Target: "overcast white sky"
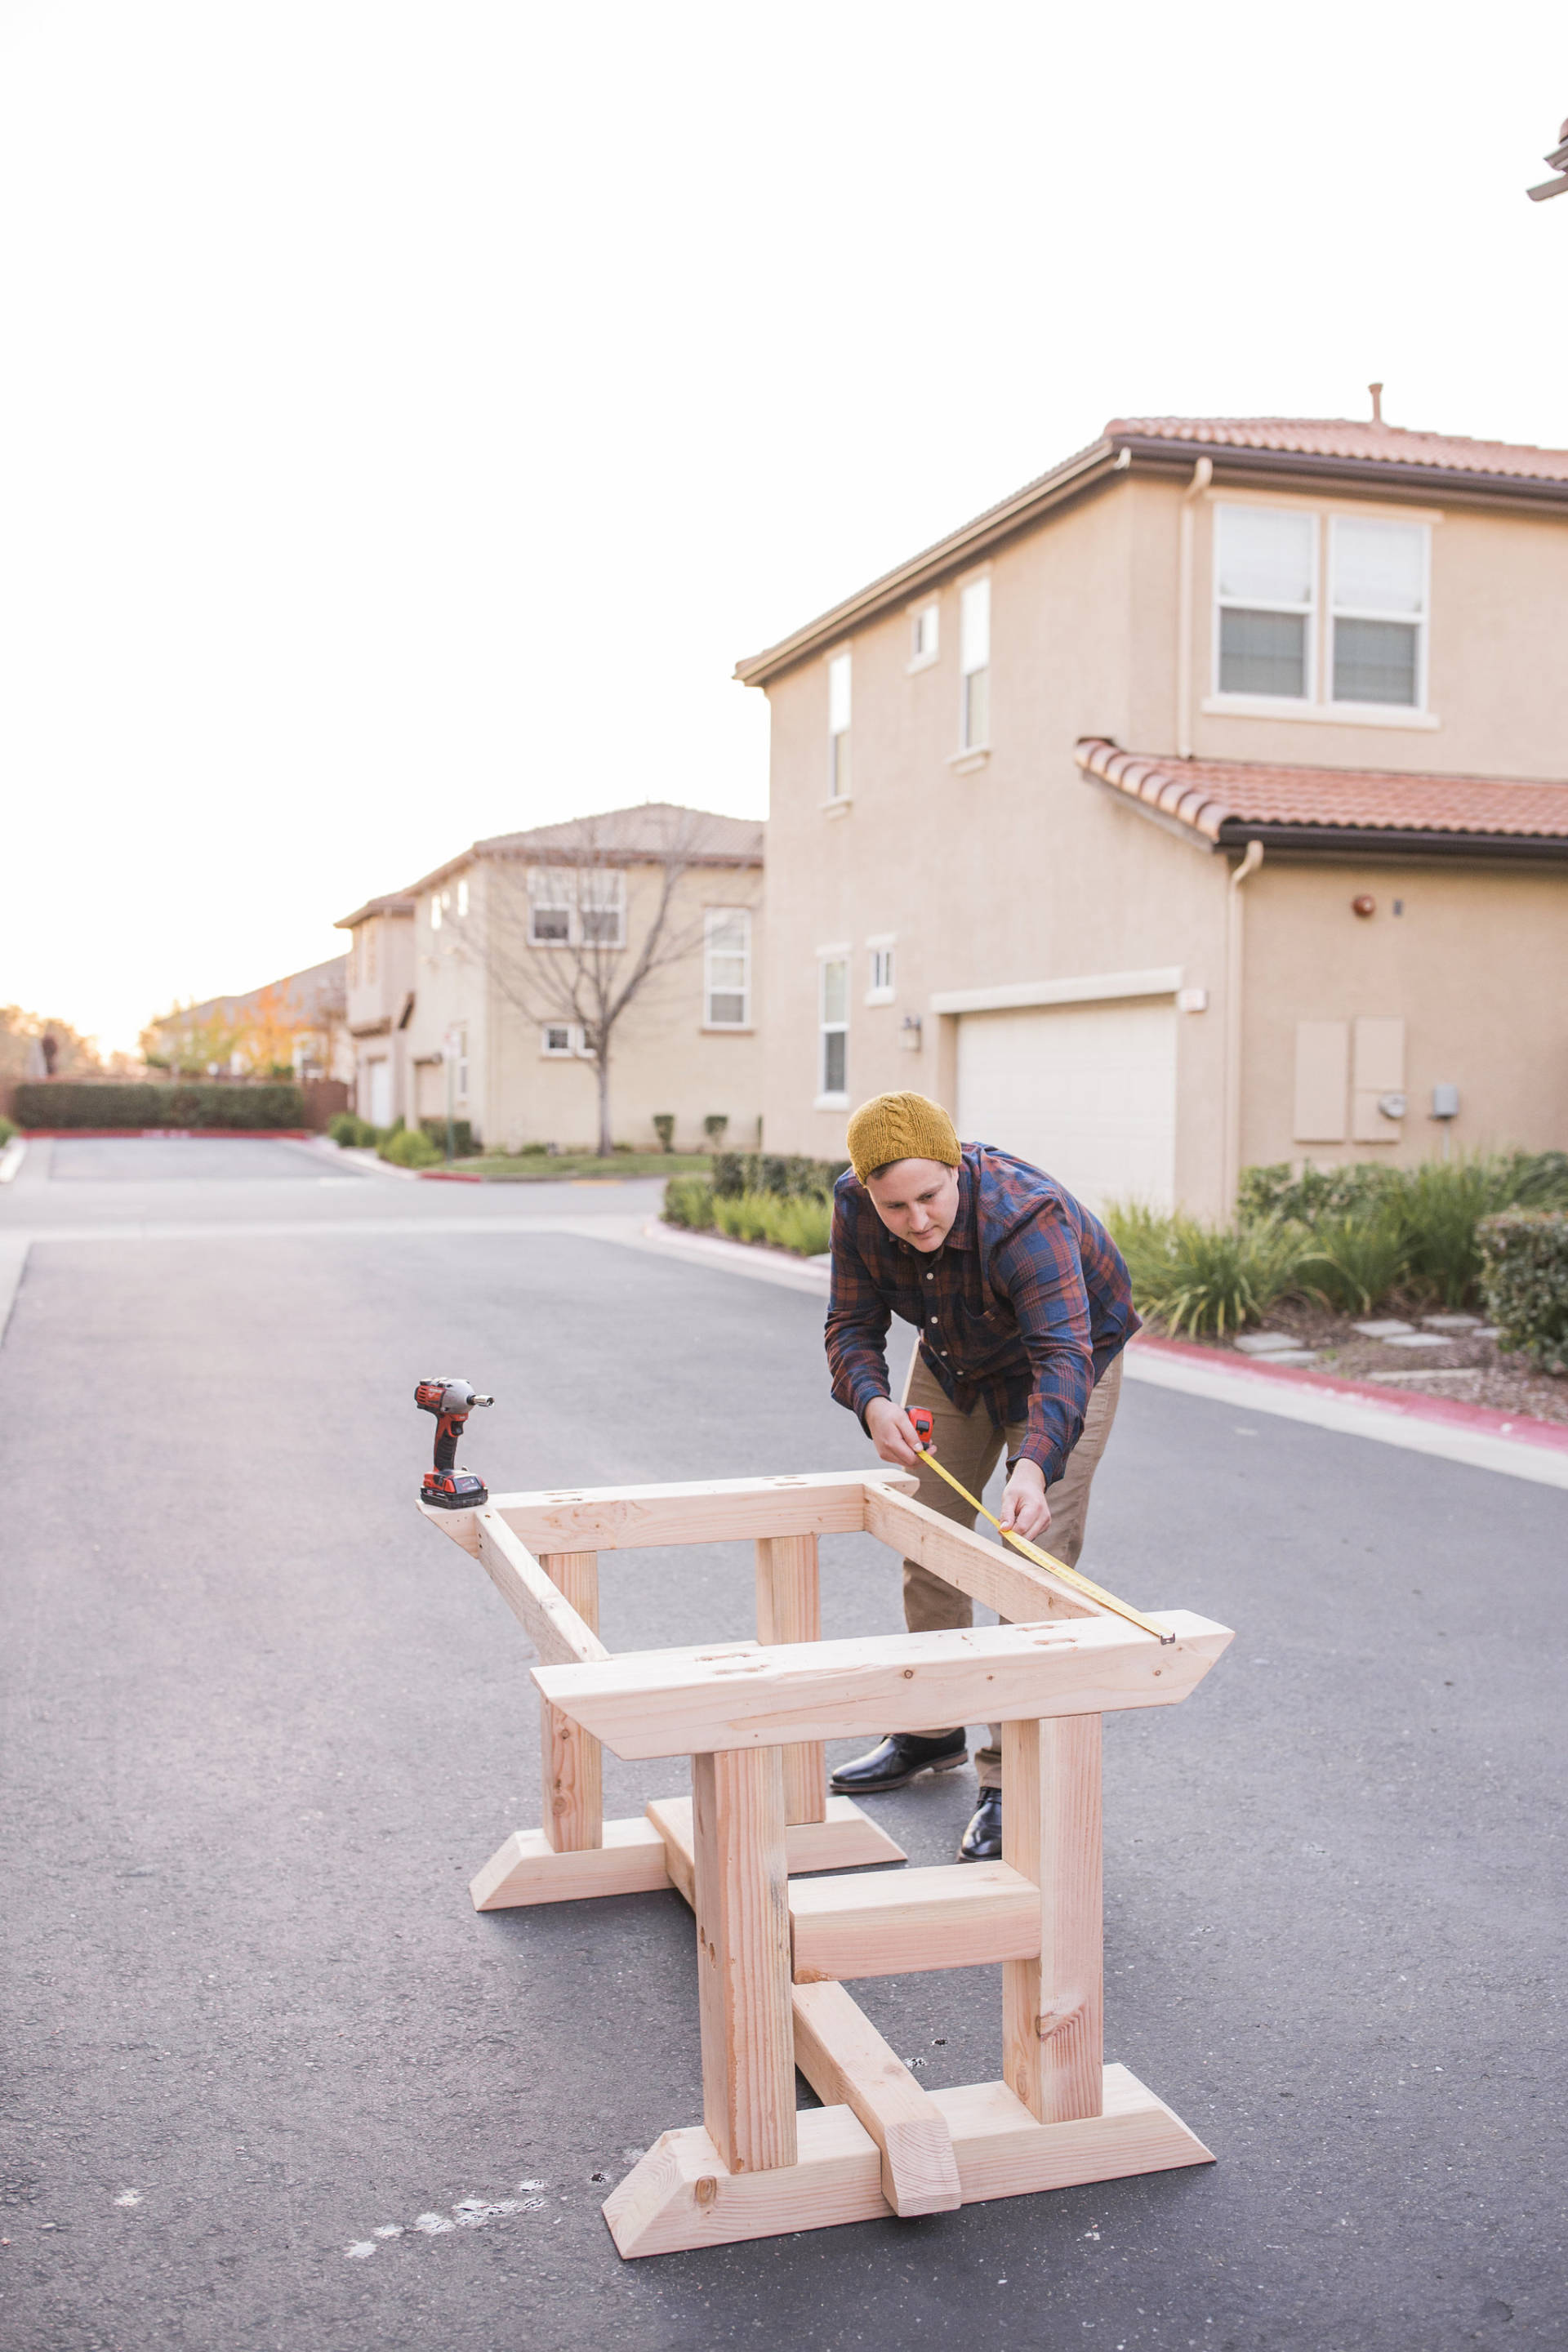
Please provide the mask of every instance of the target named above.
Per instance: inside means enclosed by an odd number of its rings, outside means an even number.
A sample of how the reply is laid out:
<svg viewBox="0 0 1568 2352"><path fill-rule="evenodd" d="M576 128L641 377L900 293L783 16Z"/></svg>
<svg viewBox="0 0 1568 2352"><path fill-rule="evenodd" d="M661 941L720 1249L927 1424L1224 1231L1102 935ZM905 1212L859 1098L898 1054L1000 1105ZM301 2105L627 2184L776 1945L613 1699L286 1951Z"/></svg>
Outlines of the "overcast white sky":
<svg viewBox="0 0 1568 2352"><path fill-rule="evenodd" d="M1044 7L991 0L792 0L790 6L382 0L0 0L0 1002L20 1001L122 1045L174 997L246 988L339 951L332 919L424 872L478 835L655 796L747 814L766 808L766 706L728 675L750 653L1093 437L1113 414L1363 415L1373 375L1394 423L1568 445L1568 204L1524 201L1568 105L1568 29L1562 6L1531 0L1462 19L1388 5Z"/></svg>

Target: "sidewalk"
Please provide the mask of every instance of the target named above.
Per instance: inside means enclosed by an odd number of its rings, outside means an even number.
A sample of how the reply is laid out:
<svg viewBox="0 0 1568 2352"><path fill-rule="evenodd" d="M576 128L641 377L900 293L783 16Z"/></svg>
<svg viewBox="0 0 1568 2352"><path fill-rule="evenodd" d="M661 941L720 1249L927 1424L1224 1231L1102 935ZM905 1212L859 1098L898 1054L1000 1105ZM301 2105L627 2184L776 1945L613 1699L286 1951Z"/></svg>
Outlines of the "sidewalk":
<svg viewBox="0 0 1568 2352"><path fill-rule="evenodd" d="M1275 1415L1568 1490L1568 1426L1411 1391L1396 1391L1308 1370L1294 1369L1142 1333L1128 1346L1126 1377L1252 1412ZM672 1229L656 1221L643 1228L647 1240L710 1265L827 1297L827 1265L713 1235Z"/></svg>

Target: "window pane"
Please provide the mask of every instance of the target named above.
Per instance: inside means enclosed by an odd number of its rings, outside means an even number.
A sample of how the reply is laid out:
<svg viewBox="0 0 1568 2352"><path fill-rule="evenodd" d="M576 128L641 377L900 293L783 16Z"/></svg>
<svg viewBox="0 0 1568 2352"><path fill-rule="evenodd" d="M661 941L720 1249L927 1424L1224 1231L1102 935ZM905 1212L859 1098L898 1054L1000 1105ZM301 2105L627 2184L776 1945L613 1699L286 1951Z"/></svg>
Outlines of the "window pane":
<svg viewBox="0 0 1568 2352"><path fill-rule="evenodd" d="M1221 507L1216 509L1216 579L1218 597L1237 602L1304 606L1312 601L1315 521L1310 515L1263 509Z"/></svg>
<svg viewBox="0 0 1568 2352"><path fill-rule="evenodd" d="M916 658L933 656L938 649L939 607L932 604L922 608L915 616L913 653Z"/></svg>
<svg viewBox="0 0 1568 2352"><path fill-rule="evenodd" d="M851 791L851 735L847 731L831 737L830 745L830 797L837 798L849 797Z"/></svg>
<svg viewBox="0 0 1568 2352"><path fill-rule="evenodd" d="M542 907L536 905L532 910L532 939L537 942L565 942L569 935L569 910L563 908Z"/></svg>
<svg viewBox="0 0 1568 2352"><path fill-rule="evenodd" d="M709 984L714 988L743 990L746 977L745 960L742 955L711 955L709 963Z"/></svg>
<svg viewBox="0 0 1568 2352"><path fill-rule="evenodd" d="M621 918L618 907L584 909L581 918L582 940L589 944L619 944L621 933Z"/></svg>
<svg viewBox="0 0 1568 2352"><path fill-rule="evenodd" d="M847 1091L847 1038L842 1031L826 1033L823 1039L822 1091L830 1095Z"/></svg>
<svg viewBox="0 0 1568 2352"><path fill-rule="evenodd" d="M822 1019L826 1024L843 1023L847 1017L847 963L841 960L834 960L824 963L822 988Z"/></svg>
<svg viewBox="0 0 1568 2352"><path fill-rule="evenodd" d="M1415 615L1424 611L1426 526L1336 518L1333 527L1334 602L1337 609Z"/></svg>
<svg viewBox="0 0 1568 2352"><path fill-rule="evenodd" d="M961 671L965 675L986 667L989 664L990 585L989 579L971 583L962 591L960 604Z"/></svg>
<svg viewBox="0 0 1568 2352"><path fill-rule="evenodd" d="M710 913L708 919L708 940L710 947L715 952L744 953L749 944L749 919L743 911Z"/></svg>
<svg viewBox="0 0 1568 2352"><path fill-rule="evenodd" d="M1417 628L1412 624L1340 618L1334 624L1334 700L1415 706L1417 697Z"/></svg>
<svg viewBox="0 0 1568 2352"><path fill-rule="evenodd" d="M847 730L851 722L851 656L847 653L835 657L828 666L829 734L837 735Z"/></svg>
<svg viewBox="0 0 1568 2352"><path fill-rule="evenodd" d="M963 679L963 748L984 746L989 742L989 672L982 668Z"/></svg>
<svg viewBox="0 0 1568 2352"><path fill-rule="evenodd" d="M742 992L716 993L710 996L709 1020L710 1024L724 1025L740 1025L745 1022L745 998Z"/></svg>
<svg viewBox="0 0 1568 2352"><path fill-rule="evenodd" d="M562 1026L551 1026L546 1029L545 1035L546 1051L552 1053L564 1053L568 1051L570 1043L568 1028Z"/></svg>
<svg viewBox="0 0 1568 2352"><path fill-rule="evenodd" d="M1225 609L1220 614L1220 691L1301 698L1306 695L1307 623L1304 616Z"/></svg>

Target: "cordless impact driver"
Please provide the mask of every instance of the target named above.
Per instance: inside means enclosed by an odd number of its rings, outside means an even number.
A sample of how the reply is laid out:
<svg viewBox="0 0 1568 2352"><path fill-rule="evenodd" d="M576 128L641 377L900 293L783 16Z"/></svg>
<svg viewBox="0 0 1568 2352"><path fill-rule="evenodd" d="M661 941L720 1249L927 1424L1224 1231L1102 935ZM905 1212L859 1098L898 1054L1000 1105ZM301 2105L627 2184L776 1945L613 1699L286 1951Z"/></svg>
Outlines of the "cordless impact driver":
<svg viewBox="0 0 1568 2352"><path fill-rule="evenodd" d="M433 1468L424 1474L419 1499L428 1506L453 1510L479 1507L489 1502L488 1489L479 1476L457 1467L457 1444L471 1409L493 1405L494 1397L479 1394L464 1380L437 1378L419 1381L415 1391L416 1405L437 1418Z"/></svg>

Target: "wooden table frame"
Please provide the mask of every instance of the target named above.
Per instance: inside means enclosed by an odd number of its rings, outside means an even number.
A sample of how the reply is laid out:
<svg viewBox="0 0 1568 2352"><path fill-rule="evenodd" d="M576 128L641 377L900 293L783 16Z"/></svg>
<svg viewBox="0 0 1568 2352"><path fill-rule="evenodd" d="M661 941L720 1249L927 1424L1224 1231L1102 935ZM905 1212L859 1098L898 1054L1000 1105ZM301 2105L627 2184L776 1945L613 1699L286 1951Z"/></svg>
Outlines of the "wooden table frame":
<svg viewBox="0 0 1568 2352"><path fill-rule="evenodd" d="M1109 1709L1179 1703L1231 1641L1229 1630L1180 1610L1157 1612L1177 1637L1165 1646L1046 1571L952 1524L910 1497L907 1474L882 1472L497 1496L478 1512L426 1514L483 1566L538 1650L545 1823L511 1834L472 1883L479 1910L676 1887L696 1911L704 2113L702 2125L665 2132L614 2191L603 2210L623 2257L693 2248L1211 2161L1209 2151L1152 2092L1102 2056L1100 1717ZM903 1852L850 1801L826 1797L823 1743L829 1738L981 1721L1003 1724L1004 1857L998 1864L884 1872ZM759 1640L612 1656L597 1635L597 1552L744 1538L755 1540ZM844 1979L990 1962L1003 1967L1003 2081L926 2092L844 1990ZM1000 1613L996 1628L828 1642L820 1639L817 1538L863 1528ZM637 1820L602 1820L602 1746L625 1759L690 1756L692 1797L653 1801ZM797 2067L825 2104L796 2113Z"/></svg>

